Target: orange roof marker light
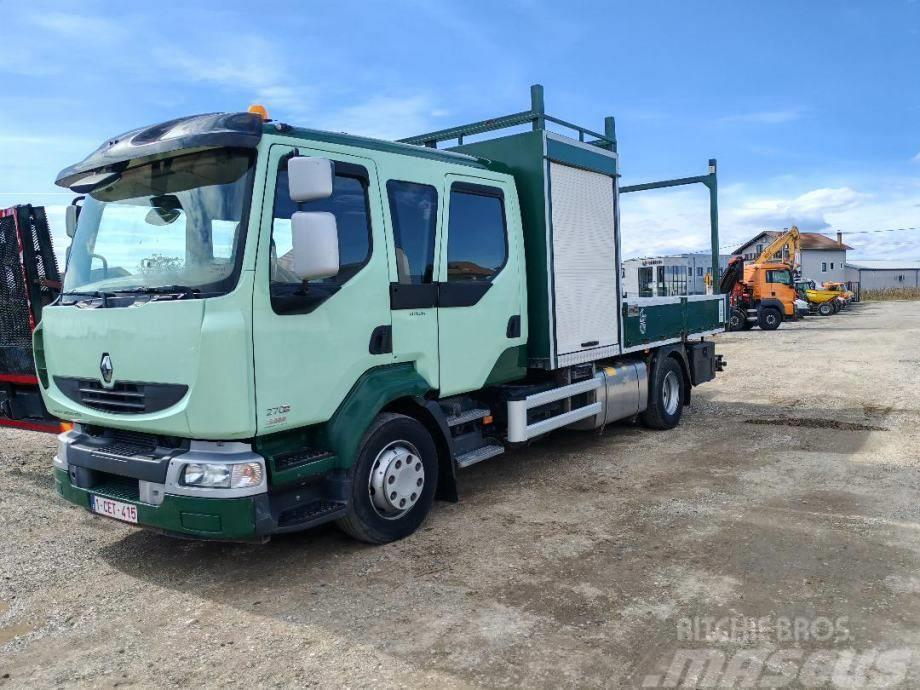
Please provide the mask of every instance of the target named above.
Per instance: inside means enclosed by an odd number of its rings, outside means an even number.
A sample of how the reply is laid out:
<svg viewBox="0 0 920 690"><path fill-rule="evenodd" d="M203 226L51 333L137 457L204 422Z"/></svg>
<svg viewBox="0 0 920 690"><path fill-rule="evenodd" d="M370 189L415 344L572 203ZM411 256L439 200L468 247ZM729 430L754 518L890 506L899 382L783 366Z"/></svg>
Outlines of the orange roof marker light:
<svg viewBox="0 0 920 690"><path fill-rule="evenodd" d="M269 119L268 113L266 108L262 105L258 104L253 104L248 107L248 112L259 115L263 121L268 121Z"/></svg>

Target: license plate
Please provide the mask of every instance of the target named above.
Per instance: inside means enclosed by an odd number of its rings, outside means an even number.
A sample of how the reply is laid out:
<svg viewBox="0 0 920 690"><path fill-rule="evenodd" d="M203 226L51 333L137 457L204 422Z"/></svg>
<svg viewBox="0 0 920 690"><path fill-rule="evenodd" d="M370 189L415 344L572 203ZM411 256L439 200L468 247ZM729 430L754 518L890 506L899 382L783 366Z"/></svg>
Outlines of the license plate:
<svg viewBox="0 0 920 690"><path fill-rule="evenodd" d="M122 521L137 524L137 506L94 495L91 498L91 508L93 512Z"/></svg>

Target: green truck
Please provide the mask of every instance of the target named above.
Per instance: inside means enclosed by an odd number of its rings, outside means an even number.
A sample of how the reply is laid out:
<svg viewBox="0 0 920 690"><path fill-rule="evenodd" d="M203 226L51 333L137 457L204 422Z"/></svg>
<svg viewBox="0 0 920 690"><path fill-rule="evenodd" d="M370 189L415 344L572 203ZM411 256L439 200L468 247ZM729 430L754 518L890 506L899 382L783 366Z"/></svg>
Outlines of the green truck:
<svg viewBox="0 0 920 690"><path fill-rule="evenodd" d="M333 521L355 538L379 544L408 536L423 522L435 499L456 501L456 472L560 428L597 429L619 419L639 417L649 427L668 430L677 424L694 386L712 379L723 364L707 336L725 330L725 304L721 295L625 300L620 292L619 193L700 181L711 191L713 257L718 257L715 161L705 175L621 189L613 118L600 134L545 114L542 87L535 85L528 111L396 142L304 129L270 120L263 110L187 117L121 134L58 175L57 184L79 195L67 210L68 259L61 296L45 310L32 339L37 376L47 410L74 426L60 437L54 464L55 487L63 498L98 514L178 536L228 540L259 540Z"/></svg>

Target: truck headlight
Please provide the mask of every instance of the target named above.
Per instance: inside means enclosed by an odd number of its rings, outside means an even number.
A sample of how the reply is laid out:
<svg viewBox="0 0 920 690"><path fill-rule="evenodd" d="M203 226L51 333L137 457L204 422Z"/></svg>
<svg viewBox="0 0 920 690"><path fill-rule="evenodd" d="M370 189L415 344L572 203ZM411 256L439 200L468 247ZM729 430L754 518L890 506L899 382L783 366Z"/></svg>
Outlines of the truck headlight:
<svg viewBox="0 0 920 690"><path fill-rule="evenodd" d="M207 488L245 488L257 486L263 481L263 469L261 463L190 463L185 466L181 481L183 485Z"/></svg>

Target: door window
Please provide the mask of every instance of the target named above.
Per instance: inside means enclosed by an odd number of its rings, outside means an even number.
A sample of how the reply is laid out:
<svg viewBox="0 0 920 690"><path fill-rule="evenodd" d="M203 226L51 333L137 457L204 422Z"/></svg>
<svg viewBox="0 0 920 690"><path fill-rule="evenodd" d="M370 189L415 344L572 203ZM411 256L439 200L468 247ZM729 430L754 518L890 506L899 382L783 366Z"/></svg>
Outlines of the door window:
<svg viewBox="0 0 920 690"><path fill-rule="evenodd" d="M387 184L387 189L392 219L398 281L401 284L420 284L431 283L433 279L434 249L437 224L437 214L438 198L437 191L433 186L403 181L390 180Z"/></svg>
<svg viewBox="0 0 920 690"><path fill-rule="evenodd" d="M792 285L791 275L788 270L768 270L766 273L766 282L771 283L775 283L788 285Z"/></svg>
<svg viewBox="0 0 920 690"><path fill-rule="evenodd" d="M490 281L500 272L507 259L507 243L505 217L502 191L496 188L455 182L451 189L448 232L447 267L447 282L470 281Z"/></svg>
<svg viewBox="0 0 920 690"><path fill-rule="evenodd" d="M271 304L277 313L302 313L313 309L339 289L368 262L371 252L371 232L368 193L368 173L364 167L348 163L336 162L333 195L328 199L298 204L290 199L287 166L288 158L284 158L279 168L275 192L270 255ZM338 236L340 267L338 274L332 277L310 281L305 285L293 272L293 256L291 232L291 217L295 211L328 212L336 216Z"/></svg>

